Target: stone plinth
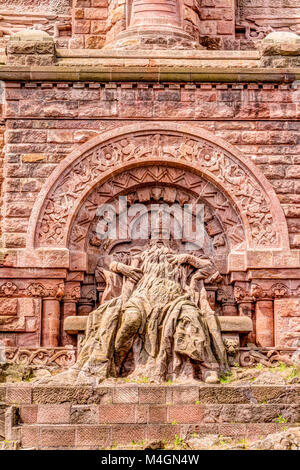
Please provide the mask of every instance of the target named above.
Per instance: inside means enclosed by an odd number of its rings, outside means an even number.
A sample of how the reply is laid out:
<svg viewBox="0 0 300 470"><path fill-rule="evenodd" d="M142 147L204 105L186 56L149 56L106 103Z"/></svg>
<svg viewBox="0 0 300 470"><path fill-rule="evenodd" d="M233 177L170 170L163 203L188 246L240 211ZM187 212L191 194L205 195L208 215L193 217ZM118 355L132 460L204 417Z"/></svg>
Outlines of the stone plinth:
<svg viewBox="0 0 300 470"><path fill-rule="evenodd" d="M165 440L171 444L177 436L183 438L195 432L201 435L210 434L220 434L224 436L251 439L281 430L283 425L277 423L279 414L285 418L287 426L300 421L300 385L279 386L181 385L121 384L94 388L81 386L61 387L30 385L14 385L0 386L0 399L7 408L7 416L10 420L11 425L6 427L14 440L19 440L22 448L77 449L92 449L107 448L118 445L128 445L133 441L137 443L148 440Z"/></svg>

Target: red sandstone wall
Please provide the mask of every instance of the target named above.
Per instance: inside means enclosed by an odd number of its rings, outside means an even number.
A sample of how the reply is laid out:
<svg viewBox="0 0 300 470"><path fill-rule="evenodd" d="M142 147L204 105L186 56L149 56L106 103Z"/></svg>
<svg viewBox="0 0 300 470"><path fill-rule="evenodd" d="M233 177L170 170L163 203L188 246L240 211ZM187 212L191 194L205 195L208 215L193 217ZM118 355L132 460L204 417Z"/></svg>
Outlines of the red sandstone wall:
<svg viewBox="0 0 300 470"><path fill-rule="evenodd" d="M210 49L218 49L226 45L226 40L234 38L235 30L235 0L192 0L185 0L185 22L189 21L198 26L199 32L199 42ZM195 22L195 14L191 14L191 8L197 11L197 22Z"/></svg>
<svg viewBox="0 0 300 470"><path fill-rule="evenodd" d="M254 44L255 39L265 36L267 32L272 30L277 31L290 31L300 33L300 3L296 0L237 0L236 25L237 38L241 37L240 44L242 49L251 48Z"/></svg>
<svg viewBox="0 0 300 470"><path fill-rule="evenodd" d="M100 48L104 45L106 38L108 11L108 0L74 0L73 18L72 23L73 38L70 45L71 48ZM115 3L114 1L109 3Z"/></svg>
<svg viewBox="0 0 300 470"><path fill-rule="evenodd" d="M299 32L300 30L300 3L296 0L237 0L237 8L239 20L261 24L264 22L265 26L269 25L275 28Z"/></svg>
<svg viewBox="0 0 300 470"><path fill-rule="evenodd" d="M4 141L5 123L3 119L3 105L4 91L2 85L0 88L0 238L2 235L2 218L3 196L3 172L4 154L3 149L4 145ZM0 256L0 267L2 261Z"/></svg>
<svg viewBox="0 0 300 470"><path fill-rule="evenodd" d="M191 125L205 127L243 151L247 156L257 164L272 184L285 211L290 232L290 241L293 248L300 248L300 114L299 91L288 85L266 85L250 84L246 85L206 84L190 85L168 84L106 84L86 83L31 84L7 83L6 94L6 128L5 139L6 145L5 168L6 172L3 241L5 247L15 248L24 247L28 220L35 199L49 175L60 161L66 157L76 146L106 129L145 119L185 121L191 121Z"/></svg>
<svg viewBox="0 0 300 470"><path fill-rule="evenodd" d="M44 11L50 13L67 13L72 5L72 0L0 0L0 9L9 9L21 12Z"/></svg>

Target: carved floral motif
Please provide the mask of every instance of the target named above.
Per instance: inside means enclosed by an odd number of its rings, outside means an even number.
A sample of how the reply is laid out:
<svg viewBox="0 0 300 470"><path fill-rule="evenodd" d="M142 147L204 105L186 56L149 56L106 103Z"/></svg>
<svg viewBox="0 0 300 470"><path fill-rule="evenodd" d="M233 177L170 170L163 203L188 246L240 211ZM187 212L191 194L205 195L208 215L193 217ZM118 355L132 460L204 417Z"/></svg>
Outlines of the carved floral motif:
<svg viewBox="0 0 300 470"><path fill-rule="evenodd" d="M51 349L45 348L37 348L33 349L29 348L19 348L5 347L5 357L7 363L16 364L29 365L48 366L52 366L69 367L75 363L76 355L76 350L69 348L55 348Z"/></svg>

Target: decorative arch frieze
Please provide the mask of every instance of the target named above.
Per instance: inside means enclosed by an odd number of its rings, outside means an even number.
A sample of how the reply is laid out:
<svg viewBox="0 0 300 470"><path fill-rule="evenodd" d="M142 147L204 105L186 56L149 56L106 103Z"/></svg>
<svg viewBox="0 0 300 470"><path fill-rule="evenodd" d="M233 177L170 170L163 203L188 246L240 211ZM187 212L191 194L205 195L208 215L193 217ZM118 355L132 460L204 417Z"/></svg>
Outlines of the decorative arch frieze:
<svg viewBox="0 0 300 470"><path fill-rule="evenodd" d="M82 206L96 188L105 188L105 183L118 175L119 181L130 176L128 170L155 165L161 173L170 176L172 172L177 172L175 179L182 178L182 172L186 172L198 179L215 193L223 195L241 221L245 235L246 249L289 248L287 227L282 208L272 187L257 167L233 147L208 131L181 124L167 123L144 123L126 126L103 134L89 141L60 163L41 192L32 211L27 240L27 247L68 247L71 230ZM189 185L193 184L190 178Z"/></svg>
<svg viewBox="0 0 300 470"><path fill-rule="evenodd" d="M97 208L103 204L112 202L120 195L127 194L129 207L135 203L147 203L151 201L159 202L176 203L180 205L189 204L204 203L205 211L204 218L208 234L212 236L214 245L225 244L224 234L229 245L229 249L244 248L245 234L241 219L229 200L216 186L196 174L184 169L171 166L161 166L151 165L131 169L114 176L92 192L82 204L73 221L70 231L68 245L71 250L82 251L87 249L86 239L97 212Z"/></svg>

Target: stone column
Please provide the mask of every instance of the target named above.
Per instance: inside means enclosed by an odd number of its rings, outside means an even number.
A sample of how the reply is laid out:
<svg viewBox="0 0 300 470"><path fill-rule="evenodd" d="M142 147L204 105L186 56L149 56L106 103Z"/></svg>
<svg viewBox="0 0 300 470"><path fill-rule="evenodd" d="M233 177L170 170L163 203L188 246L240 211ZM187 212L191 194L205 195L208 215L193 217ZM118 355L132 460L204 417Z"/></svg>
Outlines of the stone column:
<svg viewBox="0 0 300 470"><path fill-rule="evenodd" d="M43 301L42 318L42 346L47 347L56 347L59 345L60 323L60 302L57 298L49 297L44 297Z"/></svg>
<svg viewBox="0 0 300 470"><path fill-rule="evenodd" d="M224 316L237 316L238 314L237 309L237 305L233 295L233 290L231 285L227 285L229 286L224 286L220 289L218 290L217 297L218 301L221 302L222 306L222 311Z"/></svg>
<svg viewBox="0 0 300 470"><path fill-rule="evenodd" d="M256 335L256 344L261 347L274 347L274 314L273 301L272 297L259 286L257 285L251 285L251 293L255 300L255 313Z"/></svg>
<svg viewBox="0 0 300 470"><path fill-rule="evenodd" d="M81 285L81 295L78 306L78 315L87 315L91 312L96 308L96 304L97 294L96 287L94 283L94 279L91 277L85 279L86 284Z"/></svg>
<svg viewBox="0 0 300 470"><path fill-rule="evenodd" d="M182 6L178 0L158 0L154 2L151 0L132 0L131 5L131 13L129 21L129 27L136 26L166 26L170 27L174 26L177 27L181 26L180 22Z"/></svg>
<svg viewBox="0 0 300 470"><path fill-rule="evenodd" d="M254 307L254 303L249 290L249 286L246 283L241 285L234 285L234 296L237 302L238 314L240 316L246 316L251 318L253 326L253 331L247 335L243 335L241 339L241 346L244 347L248 343L256 343L255 330L255 322Z"/></svg>
<svg viewBox="0 0 300 470"><path fill-rule="evenodd" d="M67 345L71 345L76 346L77 342L76 337L69 334L64 331L64 323L66 318L70 316L77 316L77 304L80 297L80 284L72 282L66 282L65 291L62 307L62 317L60 330L61 343L63 346Z"/></svg>
<svg viewBox="0 0 300 470"><path fill-rule="evenodd" d="M274 347L274 324L273 299L258 299L256 302L255 312L256 322L256 342L258 346L265 347Z"/></svg>

